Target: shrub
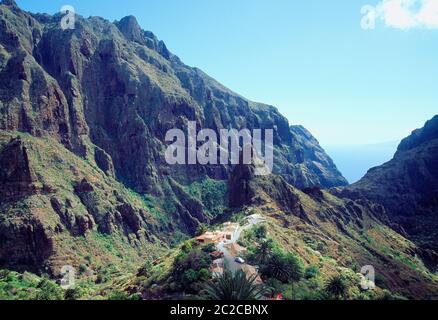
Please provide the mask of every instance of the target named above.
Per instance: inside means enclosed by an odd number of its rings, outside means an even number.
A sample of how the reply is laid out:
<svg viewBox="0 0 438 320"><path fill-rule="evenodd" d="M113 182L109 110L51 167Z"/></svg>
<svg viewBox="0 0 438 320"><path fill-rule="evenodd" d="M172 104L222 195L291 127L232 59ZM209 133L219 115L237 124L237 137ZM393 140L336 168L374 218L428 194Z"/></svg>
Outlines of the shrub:
<svg viewBox="0 0 438 320"><path fill-rule="evenodd" d="M192 242L191 241L188 241L184 242L184 243L181 248L182 252L187 253L191 252L193 248Z"/></svg>
<svg viewBox="0 0 438 320"><path fill-rule="evenodd" d="M127 293L123 291L114 291L108 296L108 300L116 301L131 300L141 300L141 296L138 294L133 295L131 296Z"/></svg>
<svg viewBox="0 0 438 320"><path fill-rule="evenodd" d="M255 228L254 233L257 239L262 240L266 238L267 236L267 229L265 225L260 225Z"/></svg>
<svg viewBox="0 0 438 320"><path fill-rule="evenodd" d="M319 270L317 266L309 266L311 267L306 268L304 277L308 280L312 279L318 276L319 272Z"/></svg>
<svg viewBox="0 0 438 320"><path fill-rule="evenodd" d="M182 251L175 259L173 265L172 274L174 281L181 284L184 289L190 292L194 293L198 291L199 287L199 282L204 282L210 278L209 268L212 262L212 259L209 254L201 250L194 250L188 253Z"/></svg>
<svg viewBox="0 0 438 320"><path fill-rule="evenodd" d="M67 289L64 294L64 299L67 300L79 300L83 295L80 289L76 288L70 288L72 289Z"/></svg>
<svg viewBox="0 0 438 320"><path fill-rule="evenodd" d="M325 287L325 292L335 299L339 299L346 298L348 291L348 287L343 277L338 275L329 280Z"/></svg>
<svg viewBox="0 0 438 320"><path fill-rule="evenodd" d="M37 288L38 290L35 297L36 300L63 300L64 296L64 293L60 286L59 286L55 283L49 280L45 279L44 279L38 284Z"/></svg>
<svg viewBox="0 0 438 320"><path fill-rule="evenodd" d="M153 265L151 261L146 261L144 265L140 268L137 275L141 277L149 277L151 275L151 271L153 267Z"/></svg>
<svg viewBox="0 0 438 320"><path fill-rule="evenodd" d="M384 289L388 289L388 284L387 286L385 277L380 274L376 274L375 277L375 285L379 287L380 288Z"/></svg>
<svg viewBox="0 0 438 320"><path fill-rule="evenodd" d="M206 245L205 244L202 248L202 251L209 254L214 253L212 252L216 251L216 247L215 244L211 243Z"/></svg>
<svg viewBox="0 0 438 320"><path fill-rule="evenodd" d="M86 265L82 264L79 266L79 273L81 274L85 273L88 269L88 267Z"/></svg>
<svg viewBox="0 0 438 320"><path fill-rule="evenodd" d="M112 264L108 264L110 265L107 265L98 269L97 271L96 284L100 284L105 283L113 279L115 274L118 274L119 272L118 268L114 265Z"/></svg>
<svg viewBox="0 0 438 320"><path fill-rule="evenodd" d="M198 280L198 272L192 269L190 269L185 271L182 277L182 283L184 288L186 289L190 289L191 284L192 284Z"/></svg>
<svg viewBox="0 0 438 320"><path fill-rule="evenodd" d="M211 276L211 274L209 270L204 268L199 271L199 280L203 281L207 281Z"/></svg>

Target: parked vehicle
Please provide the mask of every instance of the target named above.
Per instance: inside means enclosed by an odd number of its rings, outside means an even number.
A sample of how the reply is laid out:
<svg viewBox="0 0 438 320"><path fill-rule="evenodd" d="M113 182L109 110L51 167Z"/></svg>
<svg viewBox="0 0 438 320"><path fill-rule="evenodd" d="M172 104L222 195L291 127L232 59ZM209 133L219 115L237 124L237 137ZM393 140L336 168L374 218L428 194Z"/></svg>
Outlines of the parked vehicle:
<svg viewBox="0 0 438 320"><path fill-rule="evenodd" d="M235 262L241 264L245 264L245 260L243 258L239 257L238 256L235 260Z"/></svg>

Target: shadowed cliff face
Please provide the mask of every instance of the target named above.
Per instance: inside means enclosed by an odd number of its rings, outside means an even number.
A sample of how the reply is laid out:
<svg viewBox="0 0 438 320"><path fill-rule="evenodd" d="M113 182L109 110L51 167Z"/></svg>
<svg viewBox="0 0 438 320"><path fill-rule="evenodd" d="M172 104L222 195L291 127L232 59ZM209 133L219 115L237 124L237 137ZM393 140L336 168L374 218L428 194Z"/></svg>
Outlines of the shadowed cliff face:
<svg viewBox="0 0 438 320"><path fill-rule="evenodd" d="M220 179L228 179L229 166L185 167L168 167L163 158L165 146L164 137L169 129L186 127L188 121L196 121L199 129L210 128L217 132L221 129L273 129L275 149L274 171L284 176L287 181L300 188L312 186L333 187L347 184L345 180L313 137L304 129L290 128L288 121L273 107L249 101L227 89L198 69L186 66L175 56L152 33L141 30L135 18L131 16L113 24L101 18L77 18L76 29L63 31L59 26L61 16L33 15L22 12L16 6L2 5L1 27L2 33L0 56L2 68L0 74L2 80L1 93L3 106L0 113L0 129L28 132L36 136L52 136L78 155L85 156L89 151L86 146L89 140L110 156L117 177L128 186L141 193L162 194L163 172L169 171L176 180L182 183L204 176Z"/></svg>
<svg viewBox="0 0 438 320"><path fill-rule="evenodd" d="M315 188L297 189L288 184L281 176L258 177L254 175L254 167L241 165L235 167L231 174L230 183L230 205L236 212L257 213L268 219L269 234L285 248L300 255L303 260L308 262L319 261L321 268L325 269L321 256L333 258L339 268L358 270L357 266L372 265L381 280L378 285L408 297L436 299L438 284L429 277L434 271L438 255L434 252L420 247L407 239L392 228L391 213L380 204L364 198L349 199L342 194L335 196L332 192Z"/></svg>
<svg viewBox="0 0 438 320"><path fill-rule="evenodd" d="M10 244L12 234L22 240L15 250L12 245L0 252L0 261L10 258L7 267L21 269L27 264L34 270L48 269L55 274L74 242L78 248L69 262L78 265L84 258L82 252L87 250L79 243L82 236L92 243L101 262L118 261L118 255L102 248L102 234L123 249L122 255L134 261L144 254L150 254L146 248L156 243L178 241L182 235L193 235L201 223L208 223L228 208L227 183L232 167L228 165L213 165L169 166L164 158L166 148L165 135L168 130L178 128L185 130L189 121L196 122L198 129L272 129L274 133L274 171L299 188L314 186L333 187L347 184L345 180L315 140L304 128L294 129L275 107L249 101L226 88L198 69L186 66L152 33L141 29L132 15L114 23L95 17L85 19L77 15L74 31L60 29L61 15L32 14L20 10L13 0L0 3L0 151L0 209L0 237Z"/></svg>
<svg viewBox="0 0 438 320"><path fill-rule="evenodd" d="M363 182L343 190L339 197L321 189L347 185L345 180L314 137L302 126L291 126L275 107L250 101L229 90L198 69L185 66L153 33L142 30L133 16L114 23L95 17L85 19L77 17L75 30L60 30L60 16L25 13L11 0L0 4L0 267L58 274L62 265L90 264L88 257L92 255L91 269L111 264L127 267L137 266L147 258L153 262L165 247L195 234L200 224L208 224L230 214L256 211L269 218L271 231L286 250L295 251L310 264L324 264L330 273L349 267L354 274L358 266L372 264L384 275L388 287L416 297L436 297L436 283L429 283L430 275L425 265L433 262L433 253L426 262L424 251L390 228L392 215L405 218L407 206L413 202L416 208L431 208L421 212L432 212L437 198L425 191L436 188L436 140L428 139L437 131L426 129L403 143L394 161L403 168L370 172ZM188 121L195 121L199 129L272 129L274 133L274 175L266 177L255 176L253 166L208 165L170 166L164 161L165 135L169 129L186 129ZM351 200L351 195L362 194L388 207L359 196ZM396 194L407 195L403 203Z"/></svg>
<svg viewBox="0 0 438 320"><path fill-rule="evenodd" d="M111 263L122 264L124 259L132 261L141 261L142 257L153 254L150 249L155 243L162 245L168 231L166 223L158 213L152 214L141 198L132 194L110 176L99 170L87 160L73 154L52 139L35 138L25 134L0 132L0 266L22 271L44 272L58 275L63 265L79 266L91 252L96 262L100 264Z"/></svg>
<svg viewBox="0 0 438 320"><path fill-rule="evenodd" d="M360 181L346 188L342 193L350 197L365 197L384 204L390 214L391 220L401 225L409 236L422 246L437 250L438 236L438 115L427 122L423 128L415 131L400 143L398 150L393 159L384 165L371 169Z"/></svg>

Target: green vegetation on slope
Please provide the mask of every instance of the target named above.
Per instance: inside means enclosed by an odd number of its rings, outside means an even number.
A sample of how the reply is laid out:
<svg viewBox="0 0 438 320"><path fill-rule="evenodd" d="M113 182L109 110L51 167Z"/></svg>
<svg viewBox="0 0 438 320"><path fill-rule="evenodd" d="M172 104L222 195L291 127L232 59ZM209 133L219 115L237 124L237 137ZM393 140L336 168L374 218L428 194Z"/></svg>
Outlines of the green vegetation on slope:
<svg viewBox="0 0 438 320"><path fill-rule="evenodd" d="M227 181L219 181L208 178L206 178L199 181L194 182L186 187L187 192L202 203L208 214L211 218L215 218L221 215L228 207L228 188Z"/></svg>

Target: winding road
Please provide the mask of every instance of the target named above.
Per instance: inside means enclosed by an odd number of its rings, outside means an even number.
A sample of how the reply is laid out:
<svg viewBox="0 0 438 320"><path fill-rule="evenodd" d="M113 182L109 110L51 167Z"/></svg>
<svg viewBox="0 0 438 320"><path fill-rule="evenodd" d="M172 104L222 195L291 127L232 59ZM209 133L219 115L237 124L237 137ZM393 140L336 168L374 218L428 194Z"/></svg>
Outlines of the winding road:
<svg viewBox="0 0 438 320"><path fill-rule="evenodd" d="M240 227L236 229L232 236L231 240L221 242L217 246L218 251L222 252L224 256L224 264L228 269L234 273L237 271L242 270L243 265L238 263L235 261L236 257L232 255L230 251L226 247L226 245L231 245L237 243L241 236L242 232L253 227L254 226L259 224L265 222L265 219L258 215L253 215L246 218L248 222L245 226Z"/></svg>

